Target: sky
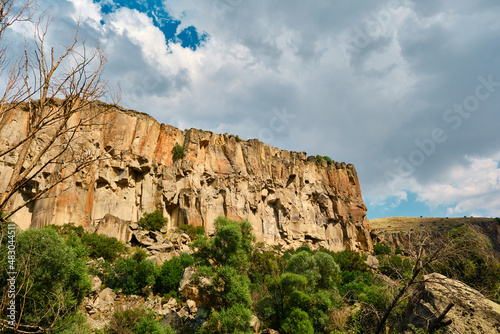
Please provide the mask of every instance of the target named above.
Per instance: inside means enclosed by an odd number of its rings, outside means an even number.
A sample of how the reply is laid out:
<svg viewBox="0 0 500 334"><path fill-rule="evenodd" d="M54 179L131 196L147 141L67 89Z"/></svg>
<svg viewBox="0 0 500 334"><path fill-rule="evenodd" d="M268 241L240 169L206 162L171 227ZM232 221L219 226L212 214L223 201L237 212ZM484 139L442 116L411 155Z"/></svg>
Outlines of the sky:
<svg viewBox="0 0 500 334"><path fill-rule="evenodd" d="M70 40L80 19L80 35L88 45L99 45L106 51L108 58L103 77L121 90L121 106L153 115L158 121L184 129L197 128L215 132L236 134L243 139L257 138L273 146L289 150L329 156L335 161L353 163L357 170L369 219L390 216L500 216L500 2L496 0L401 0L379 1L318 0L310 1L286 0L146 0L136 1L114 0L48 0L39 3L39 12L44 11L54 16L48 34L48 44L58 45ZM30 36L28 23L12 26L9 36L14 47Z"/></svg>

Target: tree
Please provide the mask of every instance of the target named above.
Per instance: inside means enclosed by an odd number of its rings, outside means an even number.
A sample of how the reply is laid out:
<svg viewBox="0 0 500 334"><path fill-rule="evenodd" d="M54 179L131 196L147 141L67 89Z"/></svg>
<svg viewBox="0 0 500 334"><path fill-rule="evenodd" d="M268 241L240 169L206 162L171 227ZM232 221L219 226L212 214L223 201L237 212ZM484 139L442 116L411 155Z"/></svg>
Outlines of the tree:
<svg viewBox="0 0 500 334"><path fill-rule="evenodd" d="M302 291L308 283L308 280L303 276L291 273L285 273L279 276L266 276L266 285L269 292L269 295L263 298L257 305L260 315L268 325L277 330L280 330L283 323L288 317L293 307L302 306L306 309L308 302Z"/></svg>
<svg viewBox="0 0 500 334"><path fill-rule="evenodd" d="M9 119L16 117L25 127L18 137L4 138L8 143L0 147L0 159L15 161L4 189L0 189L0 211L6 214L0 219L4 222L23 207L45 196L63 181L83 171L89 166L101 158L97 149L85 147L78 141L79 134L98 124L99 113L91 110L97 105L97 101L107 94L107 85L101 78L102 70L107 58L99 47L89 50L79 37L78 24L72 41L57 56L55 49L45 43L50 19L40 17L33 24L34 32L32 49L26 42L23 57L11 62L8 81L0 102L0 130L10 127ZM0 5L0 45L4 45L3 34L8 27L19 20L26 19L23 14L31 10L31 1L27 3L19 9L14 0L1 0ZM29 198L14 204L14 195L21 191ZM3 72L8 69L8 62L3 51L0 62Z"/></svg>
<svg viewBox="0 0 500 334"><path fill-rule="evenodd" d="M218 217L215 221L215 233L213 238L209 239L205 236L199 236L191 246L199 248L194 255L201 273L211 279L212 284L207 292L212 302L213 309L207 324L206 329L210 334L213 330L219 333L251 333L250 325L251 313L251 300L249 288L250 281L248 277L249 262L248 258L253 248L252 243L255 239L250 222L245 221L239 222L233 221L225 217Z"/></svg>
<svg viewBox="0 0 500 334"><path fill-rule="evenodd" d="M79 258L73 249L51 228L27 230L18 234L16 254L16 311L16 331L21 333L26 332L44 332L50 330L62 329L70 324L82 302L85 295L90 292L91 284L85 264L86 258ZM11 327L6 325L6 303L10 300L7 289L3 288L0 309L2 322L0 328L4 330ZM2 282L6 282L10 271L7 266L8 263L4 260L0 264L0 278ZM1 258L5 260L6 246L4 241L0 250Z"/></svg>

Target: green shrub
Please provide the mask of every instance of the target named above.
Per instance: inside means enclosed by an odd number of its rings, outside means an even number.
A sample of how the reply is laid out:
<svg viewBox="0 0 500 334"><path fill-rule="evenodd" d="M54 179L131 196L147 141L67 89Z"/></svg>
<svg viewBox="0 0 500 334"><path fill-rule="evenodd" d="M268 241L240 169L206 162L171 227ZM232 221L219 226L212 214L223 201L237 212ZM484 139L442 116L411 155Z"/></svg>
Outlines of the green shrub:
<svg viewBox="0 0 500 334"><path fill-rule="evenodd" d="M380 255L384 254L386 255L391 253L391 248L385 245L379 243L374 246L374 251L376 255Z"/></svg>
<svg viewBox="0 0 500 334"><path fill-rule="evenodd" d="M159 210L155 210L154 212L150 213L144 213L143 217L137 222L138 225L147 230L158 231L162 229L168 222L168 219L163 216L163 212Z"/></svg>
<svg viewBox="0 0 500 334"><path fill-rule="evenodd" d="M140 308L134 308L136 309L120 310L115 311L112 315L108 326L103 332L107 334L175 334L175 331L170 328L170 326L164 327L156 318L154 312L145 310Z"/></svg>
<svg viewBox="0 0 500 334"><path fill-rule="evenodd" d="M77 313L85 295L91 290L91 283L87 271L84 258L79 258L71 247L65 243L64 239L51 228L31 229L17 232L15 270L10 269L7 259L7 235L4 236L0 250L0 280L5 283L9 277L8 272L17 272L16 283L17 293L16 304L23 307L23 313L16 316L16 320L20 319L23 330L27 326L31 326L44 328L61 326L64 328L73 327L77 318ZM7 300L8 289L4 289L0 294L1 300ZM3 319L7 319L6 314L7 310L4 308L0 313Z"/></svg>
<svg viewBox="0 0 500 334"><path fill-rule="evenodd" d="M409 278L412 274L412 263L409 258L400 255L394 254L389 255L382 255L378 256L379 262L380 263L379 270L385 275L393 279Z"/></svg>
<svg viewBox="0 0 500 334"><path fill-rule="evenodd" d="M235 138L237 142L241 142L241 140L239 136L237 135L236 134Z"/></svg>
<svg viewBox="0 0 500 334"><path fill-rule="evenodd" d="M447 255L432 265L432 270L451 278L457 279L480 291L489 298L500 302L500 261L497 253L488 237L468 227L463 226L450 230L446 236L445 242L448 248Z"/></svg>
<svg viewBox="0 0 500 334"><path fill-rule="evenodd" d="M203 235L205 234L205 230L204 226L197 226L185 224L181 225L180 225L176 228L176 232L182 233L186 233L192 239L190 240L195 240L198 235Z"/></svg>
<svg viewBox="0 0 500 334"><path fill-rule="evenodd" d="M64 238L67 244L71 246L77 253L84 257L89 256L94 259L102 257L107 261L115 261L118 257L126 252L126 247L124 243L113 237L109 237L103 234L91 233L85 232L82 226L75 227L73 222L59 226L60 225L51 225L47 227L54 230Z"/></svg>
<svg viewBox="0 0 500 334"><path fill-rule="evenodd" d="M302 334L314 334L314 329L312 324L307 313L298 308L294 308L291 312L289 317L287 317L283 324L281 328L280 333L291 334L301 333Z"/></svg>
<svg viewBox="0 0 500 334"><path fill-rule="evenodd" d="M113 237L109 237L105 235L101 234L93 233L84 233L81 238L83 243L86 247L90 257L96 259L101 257L108 261L114 262L119 256L125 253L126 247L124 243L120 241Z"/></svg>
<svg viewBox="0 0 500 334"><path fill-rule="evenodd" d="M118 260L115 265L108 268L104 276L104 281L106 285L115 290L122 289L123 293L127 295L135 295L144 294L144 288L155 285L155 268L153 262L144 258L145 253L137 250L130 258Z"/></svg>
<svg viewBox="0 0 500 334"><path fill-rule="evenodd" d="M248 256L252 253L255 237L252 233L252 225L246 221L239 222L233 221L225 217L218 217L215 221L215 233L213 238L209 239L205 236L197 237L192 246L199 248L194 255L200 274L210 279L214 283L207 288L206 295L212 302L212 307L216 312L211 315L212 320L208 321L212 326L217 323L226 328L220 333L249 333L249 323L251 316L251 308L252 302L249 289L250 281L247 274L249 266Z"/></svg>
<svg viewBox="0 0 500 334"><path fill-rule="evenodd" d="M184 158L186 154L184 148L178 144L177 144L173 147L172 151L173 155L173 160L176 161Z"/></svg>
<svg viewBox="0 0 500 334"><path fill-rule="evenodd" d="M354 271L365 272L369 270L364 258L360 253L353 250L347 250L339 252L333 254L334 260L339 266L342 272L347 271Z"/></svg>
<svg viewBox="0 0 500 334"><path fill-rule="evenodd" d="M252 283L257 284L255 283L264 284L265 276L270 275L276 275L282 272L283 262L283 258L279 257L278 255L271 251L262 251L255 249L249 257L250 263L249 277Z"/></svg>
<svg viewBox="0 0 500 334"><path fill-rule="evenodd" d="M327 161L328 165L332 164L333 161L332 160L329 156L323 156L323 159Z"/></svg>
<svg viewBox="0 0 500 334"><path fill-rule="evenodd" d="M319 289L333 289L341 282L340 269L331 255L325 252L319 251L312 254L306 251L302 251L291 256L287 270L290 272L301 275L307 279L312 289L318 288Z"/></svg>
<svg viewBox="0 0 500 334"><path fill-rule="evenodd" d="M153 289L155 293L163 295L175 293L178 290L180 281L182 277L185 268L193 264L194 260L191 255L185 254L181 254L181 256L174 256L171 260L164 262L157 272Z"/></svg>
<svg viewBox="0 0 500 334"><path fill-rule="evenodd" d="M154 312L150 310L146 315L139 319L139 321L135 323L134 327L133 334L175 334L175 331L169 326L166 327L157 320Z"/></svg>

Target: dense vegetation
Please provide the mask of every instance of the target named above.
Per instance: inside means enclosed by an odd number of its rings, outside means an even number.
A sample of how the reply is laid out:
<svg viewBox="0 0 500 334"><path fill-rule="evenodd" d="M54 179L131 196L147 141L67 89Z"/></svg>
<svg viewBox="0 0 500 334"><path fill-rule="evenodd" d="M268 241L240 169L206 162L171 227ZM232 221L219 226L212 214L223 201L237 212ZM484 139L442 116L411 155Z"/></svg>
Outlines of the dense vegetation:
<svg viewBox="0 0 500 334"><path fill-rule="evenodd" d="M500 298L500 263L489 239L469 228L463 227L446 232L434 246L439 252L430 247L421 258L411 255L410 250L393 250L385 245L375 245L375 253L379 262L379 270L370 269L365 262L367 256L354 251L331 252L325 249L312 250L305 246L295 250L283 252L256 244L250 223L233 221L220 216L215 222L215 234L210 238L204 235L204 229L181 225L176 231L191 234L193 254L176 256L158 266L148 259L145 250L135 247L130 249L114 238L84 232L83 228L69 224L19 232L17 238L17 281L22 283L18 291L19 301L24 306L21 321L26 330L34 326L53 329L54 333L88 332L84 317L80 312L83 298L90 290L89 272L100 277L104 285L122 293L146 296L154 294L167 298L178 298L179 283L186 267L195 266L198 272L197 279L206 278L213 284L200 287L200 292L210 311L206 324L195 333L253 333L250 323L253 314L259 318L261 329L270 328L285 334L298 333L374 333L383 315L388 314L383 327L390 333L396 332L409 299L395 297L402 288L409 287L424 273L437 272L462 281L479 290L491 299L498 302ZM151 311L135 309L131 310L117 310L102 333L174 333ZM6 280L7 265L5 233L1 251L1 279ZM151 229L159 228L152 221L164 221L161 214L145 215ZM5 301L5 288L2 292Z"/></svg>

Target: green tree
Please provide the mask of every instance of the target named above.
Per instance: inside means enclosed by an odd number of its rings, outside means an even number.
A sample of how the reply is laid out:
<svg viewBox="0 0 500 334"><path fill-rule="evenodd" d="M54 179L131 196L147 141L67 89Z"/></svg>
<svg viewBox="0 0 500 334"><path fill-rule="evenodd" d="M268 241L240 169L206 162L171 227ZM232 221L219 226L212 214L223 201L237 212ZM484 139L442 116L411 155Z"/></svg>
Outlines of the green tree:
<svg viewBox="0 0 500 334"><path fill-rule="evenodd" d="M322 289L334 289L341 280L341 276L340 269L331 255L325 252L319 251L312 254L307 251L301 251L301 252L294 254L290 259L288 266L288 271L304 276L307 279L312 290L317 288Z"/></svg>
<svg viewBox="0 0 500 334"><path fill-rule="evenodd" d="M314 334L314 329L307 313L302 310L298 308L293 308L291 312L289 317L285 320L281 328L281 332L287 334L299 334L297 333L306 334Z"/></svg>
<svg viewBox="0 0 500 334"><path fill-rule="evenodd" d="M233 221L225 217L218 217L215 221L215 233L213 238L209 239L204 236L199 236L191 246L198 248L195 258L198 266L203 273L211 279L212 283L207 292L210 297L214 312L210 316L208 329L214 326L224 326L222 333L250 333L251 305L248 272L249 264L248 257L252 250L255 237L252 233L252 228L250 223L246 221L239 222Z"/></svg>
<svg viewBox="0 0 500 334"><path fill-rule="evenodd" d="M85 265L85 258L79 258L71 247L51 228L44 228L40 229L30 229L17 234L15 270L18 274L16 278L16 306L20 330L29 330L32 326L39 327L45 330L49 328L61 330L71 326L84 297L91 290L91 284ZM6 249L5 239L2 243L0 258L4 259L0 264L0 278L3 282L7 282L9 267L5 261ZM2 298L3 302L7 300L6 292L4 288ZM4 313L1 318L6 319Z"/></svg>
<svg viewBox="0 0 500 334"><path fill-rule="evenodd" d="M153 289L154 292L160 294L166 294L177 291L185 268L193 264L194 260L190 255L186 254L182 254L179 256L175 256L170 260L163 263L157 272Z"/></svg>
<svg viewBox="0 0 500 334"><path fill-rule="evenodd" d="M279 330L283 322L289 315L290 310L295 307L294 303L299 302L301 306L306 307L310 299L302 293L302 291L308 283L307 279L303 276L291 273L285 273L279 276L266 276L266 285L270 295L264 297L257 305L257 309L261 318L262 318L267 325L274 329Z"/></svg>
<svg viewBox="0 0 500 334"><path fill-rule="evenodd" d="M137 250L130 258L118 260L115 265L110 268L105 274L104 281L110 287L114 289L122 289L123 293L129 295L134 294L138 295L143 293L143 289L147 287L152 287L155 283L155 268L153 262L145 259L146 255L143 250Z"/></svg>
<svg viewBox="0 0 500 334"><path fill-rule="evenodd" d="M177 144L173 147L172 152L174 161L179 160L184 158L186 154L184 149L181 145Z"/></svg>
<svg viewBox="0 0 500 334"><path fill-rule="evenodd" d="M168 219L164 217L163 212L159 210L155 210L154 212L150 213L144 213L143 217L137 222L138 225L147 230L149 230L158 231L168 223Z"/></svg>

